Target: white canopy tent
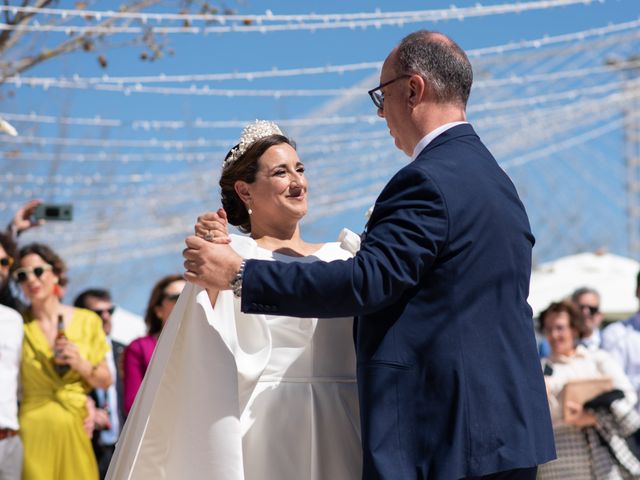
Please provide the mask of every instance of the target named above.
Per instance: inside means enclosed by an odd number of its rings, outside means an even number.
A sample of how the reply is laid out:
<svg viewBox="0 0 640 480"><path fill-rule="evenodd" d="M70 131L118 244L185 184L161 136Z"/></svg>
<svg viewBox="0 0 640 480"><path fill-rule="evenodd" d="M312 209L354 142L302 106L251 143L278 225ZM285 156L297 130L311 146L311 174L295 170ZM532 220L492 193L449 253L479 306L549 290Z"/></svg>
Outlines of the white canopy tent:
<svg viewBox="0 0 640 480"><path fill-rule="evenodd" d="M117 307L112 318L112 324L111 337L115 340L124 344L127 345L134 339L146 335L146 326L142 317L120 307Z"/></svg>
<svg viewBox="0 0 640 480"><path fill-rule="evenodd" d="M530 286L529 302L536 316L552 302L560 300L570 295L577 289L581 287L591 287L598 291L601 297L601 310L608 316L623 317L629 315L638 310L638 300L635 295L636 289L636 278L640 269L640 262L632 259L608 253L579 253L542 264L533 269Z"/></svg>

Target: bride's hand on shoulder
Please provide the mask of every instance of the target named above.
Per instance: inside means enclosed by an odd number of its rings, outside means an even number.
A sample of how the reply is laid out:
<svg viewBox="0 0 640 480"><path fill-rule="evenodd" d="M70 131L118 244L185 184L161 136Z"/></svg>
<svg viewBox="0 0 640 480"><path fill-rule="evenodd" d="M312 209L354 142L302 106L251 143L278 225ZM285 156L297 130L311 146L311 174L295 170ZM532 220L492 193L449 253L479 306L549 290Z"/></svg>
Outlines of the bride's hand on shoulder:
<svg viewBox="0 0 640 480"><path fill-rule="evenodd" d="M197 222L194 228L195 235L209 242L220 244L227 244L231 241L229 236L227 215L224 209L220 208L215 212L207 212L201 215L197 218Z"/></svg>

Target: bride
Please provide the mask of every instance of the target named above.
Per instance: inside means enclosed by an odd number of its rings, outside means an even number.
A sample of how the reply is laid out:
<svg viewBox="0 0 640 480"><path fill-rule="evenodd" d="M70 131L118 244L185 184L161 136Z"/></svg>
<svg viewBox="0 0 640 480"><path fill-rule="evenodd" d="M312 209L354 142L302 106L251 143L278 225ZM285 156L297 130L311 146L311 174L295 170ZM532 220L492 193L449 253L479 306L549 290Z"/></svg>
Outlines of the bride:
<svg viewBox="0 0 640 480"><path fill-rule="evenodd" d="M319 322L313 318L242 314L238 300L231 291L206 292L191 284L184 291L162 335L147 374L120 439L107 478L117 479L172 478L242 480L352 479L361 477L361 454L358 405L351 317ZM220 181L223 210L199 217L195 233L210 241L227 241L226 219L250 237L231 235L231 245L242 257L293 262L331 261L351 256L339 243L311 244L301 239L299 222L307 212L307 179L293 144L273 122L257 121L245 128L238 144L225 156Z"/></svg>

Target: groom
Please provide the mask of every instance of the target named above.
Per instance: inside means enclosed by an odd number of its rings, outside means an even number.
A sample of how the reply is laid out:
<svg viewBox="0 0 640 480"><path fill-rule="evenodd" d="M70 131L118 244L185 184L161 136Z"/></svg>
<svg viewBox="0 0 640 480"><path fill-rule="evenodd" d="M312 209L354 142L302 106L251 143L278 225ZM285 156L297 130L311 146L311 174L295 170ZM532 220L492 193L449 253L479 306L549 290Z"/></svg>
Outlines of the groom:
<svg viewBox="0 0 640 480"><path fill-rule="evenodd" d="M352 260L325 263L285 263L251 260L244 262L227 246L211 244L198 237L188 237L185 252L186 279L204 287L235 290L245 312L310 317L357 316L356 341L365 479L535 479L537 465L555 458L554 442L541 368L538 362L530 309L527 302L533 242L527 216L514 186L466 121L465 109L472 82L472 68L463 50L449 38L436 32L420 31L407 36L384 61L379 86L369 92L380 116L385 119L396 146L413 160L391 179L376 201L360 251Z"/></svg>

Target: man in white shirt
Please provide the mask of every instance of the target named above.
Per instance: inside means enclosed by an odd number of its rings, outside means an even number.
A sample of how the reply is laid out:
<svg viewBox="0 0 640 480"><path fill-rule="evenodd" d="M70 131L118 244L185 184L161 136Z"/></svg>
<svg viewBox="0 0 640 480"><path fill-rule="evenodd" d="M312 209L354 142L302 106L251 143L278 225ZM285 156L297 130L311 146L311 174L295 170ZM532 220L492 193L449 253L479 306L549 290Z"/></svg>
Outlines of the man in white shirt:
<svg viewBox="0 0 640 480"><path fill-rule="evenodd" d="M615 360L621 365L636 391L640 394L640 311L626 320L613 323L603 330L602 335L602 348L608 351ZM640 299L640 272L637 279L637 285L636 296ZM640 414L640 404L636 404L636 408Z"/></svg>
<svg viewBox="0 0 640 480"><path fill-rule="evenodd" d="M604 318L603 314L600 311L600 295L595 289L587 287L583 287L578 289L572 294L571 298L573 302L583 315L584 323L584 334L579 343L591 350L600 348L601 344L601 337L600 326Z"/></svg>
<svg viewBox="0 0 640 480"><path fill-rule="evenodd" d="M17 311L0 304L0 441L0 480L20 480L22 472L23 448L18 432L18 401L17 397L23 334L23 321L21 316Z"/></svg>

